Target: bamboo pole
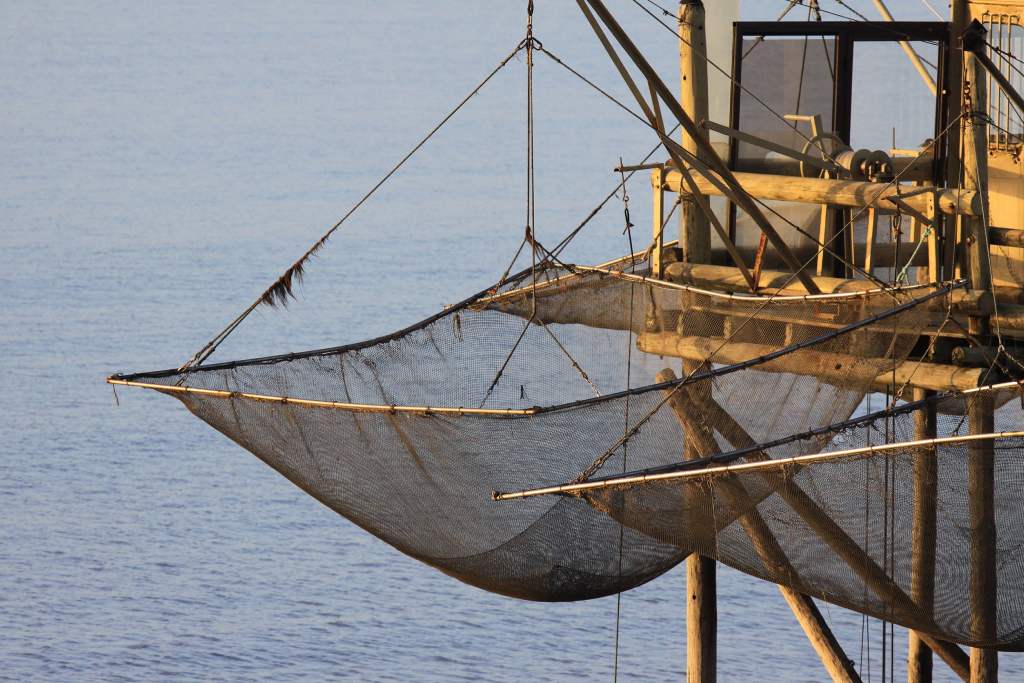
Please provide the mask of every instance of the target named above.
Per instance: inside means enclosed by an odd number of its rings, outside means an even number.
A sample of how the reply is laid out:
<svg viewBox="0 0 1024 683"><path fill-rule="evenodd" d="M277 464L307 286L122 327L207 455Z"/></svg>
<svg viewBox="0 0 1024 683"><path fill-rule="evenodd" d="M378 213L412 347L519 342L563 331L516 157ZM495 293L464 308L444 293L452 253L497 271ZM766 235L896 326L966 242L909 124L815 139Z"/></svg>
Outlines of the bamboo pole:
<svg viewBox="0 0 1024 683"><path fill-rule="evenodd" d="M195 387L141 382L108 377L107 384L151 389L167 393L187 394L224 399L241 399L262 402L296 405L313 408L334 409L353 412L372 413L410 413L424 415L436 414L455 415L479 415L513 417L529 416L540 412L539 408L517 409L488 409L480 408L383 405L352 403L307 399L292 397L209 389Z"/></svg>
<svg viewBox="0 0 1024 683"><path fill-rule="evenodd" d="M936 517L938 492L937 467L934 448L927 447L921 449L914 459L914 505L912 539L911 597L919 608L929 615L933 612L934 600L936 541ZM932 652L917 632L911 630L908 636L908 654L907 683L931 683L933 666ZM934 402L915 413L915 438L921 440L936 438L937 430L937 417ZM929 394L926 390L915 389L914 400L925 400Z"/></svg>

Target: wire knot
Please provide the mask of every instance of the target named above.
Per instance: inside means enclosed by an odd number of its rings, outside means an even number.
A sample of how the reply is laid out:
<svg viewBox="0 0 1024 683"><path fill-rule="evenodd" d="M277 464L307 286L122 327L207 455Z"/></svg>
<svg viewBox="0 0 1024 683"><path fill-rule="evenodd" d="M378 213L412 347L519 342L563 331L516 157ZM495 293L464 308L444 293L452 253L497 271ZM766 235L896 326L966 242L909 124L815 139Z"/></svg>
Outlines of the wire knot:
<svg viewBox="0 0 1024 683"><path fill-rule="evenodd" d="M529 28L526 36L518 45L517 50L527 49L534 50L543 50L543 43L532 35L532 28Z"/></svg>

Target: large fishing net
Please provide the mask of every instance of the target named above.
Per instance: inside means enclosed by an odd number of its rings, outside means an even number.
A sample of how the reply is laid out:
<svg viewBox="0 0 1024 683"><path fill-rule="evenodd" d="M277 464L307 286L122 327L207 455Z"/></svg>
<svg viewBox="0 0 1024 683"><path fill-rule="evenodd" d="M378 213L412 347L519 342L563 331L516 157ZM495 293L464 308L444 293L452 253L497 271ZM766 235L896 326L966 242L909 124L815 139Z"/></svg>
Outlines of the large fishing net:
<svg viewBox="0 0 1024 683"><path fill-rule="evenodd" d="M642 584L674 566L693 549L676 536L657 536L624 524L576 497L535 498L512 505L492 500L492 492L676 463L682 455L686 431L664 401L663 388L682 383L719 404L758 442L848 419L877 380L910 355L922 326L947 306L945 291L934 287L834 296L779 298L723 295L646 279L647 260L632 256L598 269L551 268L525 273L401 332L358 345L114 378L174 394L193 413L254 454L322 503L404 552L466 582L491 591L533 600L577 600L607 595Z"/></svg>
<svg viewBox="0 0 1024 683"><path fill-rule="evenodd" d="M621 482L572 493L633 529L671 545L717 559L740 570L845 607L955 642L1012 649L1024 647L1024 512L1019 501L1024 480L1024 425L1015 400L995 413L995 424L984 427L986 438L971 436L968 415L985 401L998 404L1020 389L1010 391L988 391L927 399L919 409L913 403L900 412L886 411L842 429L829 429L825 453L786 460L799 442L807 453L822 445L821 437L785 440L778 446L758 446L729 415L707 404L707 398L685 389L672 399L672 407L700 455L731 465L702 463L703 470L674 468L631 473ZM914 442L915 424L929 408L937 414L934 425L939 441ZM986 480L992 487L990 525L975 523ZM713 434L740 450L720 455Z"/></svg>

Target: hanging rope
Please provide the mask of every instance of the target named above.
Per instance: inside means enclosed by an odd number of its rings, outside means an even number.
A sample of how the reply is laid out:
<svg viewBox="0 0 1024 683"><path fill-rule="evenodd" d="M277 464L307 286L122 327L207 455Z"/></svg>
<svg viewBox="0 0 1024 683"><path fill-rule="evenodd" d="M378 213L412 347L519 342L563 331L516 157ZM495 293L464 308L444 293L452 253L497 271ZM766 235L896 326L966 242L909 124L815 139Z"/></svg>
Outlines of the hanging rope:
<svg viewBox="0 0 1024 683"><path fill-rule="evenodd" d="M334 233L397 172L446 124L510 62L526 45L520 43L516 48L500 61L496 67L481 81L386 173L333 225L265 291L248 307L178 369L183 372L203 363L216 349L255 309L264 304L272 306L285 305L290 298L294 298L294 288L301 282L307 261L323 247Z"/></svg>
<svg viewBox="0 0 1024 683"><path fill-rule="evenodd" d="M524 244L530 244L531 262L530 270L531 284L531 313L522 330L490 384L480 404L482 408L492 395L509 363L525 337L526 333L537 318L537 299L536 292L538 267L549 263L547 255L538 263L538 243L535 236L536 216L534 161L535 153L534 130L534 92L533 81L534 61L533 54L535 49L543 49L542 43L535 38L533 32L533 21L534 5L533 0L528 0L525 36L517 48L526 50L526 154L525 173L526 177L525 198L525 225ZM567 356L589 382L589 378L566 351ZM523 245L521 245L509 267L510 271L521 252ZM556 343L561 347L556 338Z"/></svg>

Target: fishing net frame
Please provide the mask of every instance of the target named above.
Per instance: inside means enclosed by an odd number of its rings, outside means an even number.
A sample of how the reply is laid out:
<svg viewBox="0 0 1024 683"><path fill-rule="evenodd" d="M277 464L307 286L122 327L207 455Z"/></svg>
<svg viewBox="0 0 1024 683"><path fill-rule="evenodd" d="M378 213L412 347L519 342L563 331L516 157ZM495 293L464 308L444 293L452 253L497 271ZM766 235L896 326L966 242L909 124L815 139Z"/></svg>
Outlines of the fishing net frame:
<svg viewBox="0 0 1024 683"><path fill-rule="evenodd" d="M748 405L758 381L770 392L783 380L794 394L816 397L787 431L799 426L820 427L848 417L862 399L869 381L895 357L906 358L916 342L926 301L941 302L954 286L796 297L742 297L648 279L648 261L634 255L597 269L549 266L539 273L530 269L398 332L357 344L172 370L111 376L111 383L141 386L176 396L193 413L251 452L322 503L407 554L477 587L518 598L561 601L600 597L641 585L678 564L689 552L628 528L581 500L536 501L514 510L492 500L492 490L524 487L541 472L549 479L611 474L628 466L662 466L677 461L685 436L673 416L660 409L664 390L683 385L713 392L738 415L751 416L750 429L760 437L781 425L758 422L761 412ZM840 329L812 327L776 353L726 365L707 363L675 382L648 382L593 397L594 383L622 382L625 366L608 344L635 343L644 334L674 334L680 324L721 329L721 314L684 306L713 299L744 312L816 309ZM869 335L881 357L861 359L849 369L849 387L835 386L812 376L761 370L854 335ZM544 319L548 313L573 309L596 311L593 296L613 301L634 301L634 317L619 305L620 319L605 329ZM633 354L633 376L655 375L665 362L651 354ZM544 387L565 400L535 404ZM625 403L630 402L630 421L624 421ZM594 378L585 382L582 367Z"/></svg>

